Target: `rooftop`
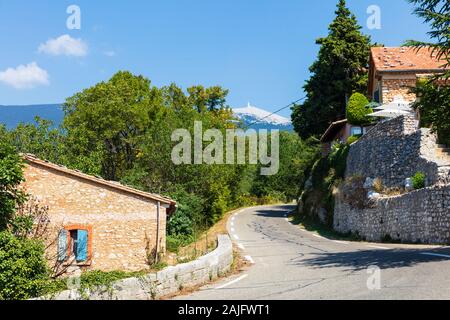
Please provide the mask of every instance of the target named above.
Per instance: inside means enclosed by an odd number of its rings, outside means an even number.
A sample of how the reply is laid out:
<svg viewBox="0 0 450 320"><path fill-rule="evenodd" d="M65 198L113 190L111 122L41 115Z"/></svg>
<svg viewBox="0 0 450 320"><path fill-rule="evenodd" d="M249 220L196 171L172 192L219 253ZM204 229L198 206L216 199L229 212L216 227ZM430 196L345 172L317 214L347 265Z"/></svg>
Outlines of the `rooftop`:
<svg viewBox="0 0 450 320"><path fill-rule="evenodd" d="M383 72L396 71L439 71L444 70L445 60L439 60L437 57L437 52L433 53L431 48L427 47L418 49L410 47L375 47L371 49L371 56L375 66L375 70Z"/></svg>
<svg viewBox="0 0 450 320"><path fill-rule="evenodd" d="M134 195L138 196L155 201L159 201L166 204L170 205L172 207L176 207L176 202L170 198L164 197L160 195L150 193L138 190L128 186L123 185L117 182L105 180L101 178L85 174L77 170L69 169L63 166L52 163L48 161L39 159L35 156L31 154L22 154L23 157L26 162L33 164L65 174L75 177L107 187Z"/></svg>

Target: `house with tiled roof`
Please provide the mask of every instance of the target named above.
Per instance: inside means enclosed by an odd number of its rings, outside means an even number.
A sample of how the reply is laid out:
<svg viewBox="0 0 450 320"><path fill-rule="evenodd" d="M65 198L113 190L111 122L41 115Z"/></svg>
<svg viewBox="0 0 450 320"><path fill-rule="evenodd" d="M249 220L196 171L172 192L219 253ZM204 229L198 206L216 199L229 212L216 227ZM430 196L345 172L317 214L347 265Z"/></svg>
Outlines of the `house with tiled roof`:
<svg viewBox="0 0 450 320"><path fill-rule="evenodd" d="M369 96L372 100L381 104L388 104L394 101L394 98L399 97L408 102L414 102L416 98L415 94L411 92L411 88L415 88L418 78L443 73L446 61L438 59L438 54L428 47L418 49L410 47L375 47L371 49L370 59L369 80Z"/></svg>
<svg viewBox="0 0 450 320"><path fill-rule="evenodd" d="M24 173L25 181L22 186L25 192L31 195L43 207L48 208L46 220L46 255L56 274L66 273L71 274L86 270L116 271L140 271L149 268L149 260L165 253L166 244L166 224L167 216L174 212L176 205L175 201L162 196L141 191L115 182L109 181L39 159L32 155L23 155L25 163Z"/></svg>
<svg viewBox="0 0 450 320"><path fill-rule="evenodd" d="M446 61L438 59L437 53L433 52L431 48L427 47L418 49L410 47L372 47L370 55L370 60L368 94L369 99L380 105L381 111L371 114L391 117L398 115L403 112L399 106L409 105L416 100L416 95L410 91L416 86L418 78L429 77L443 73L445 70L444 66ZM344 119L332 123L321 138L322 149L322 153L325 158L330 152L333 144L339 142L346 142L349 136L354 135L364 135L372 126L365 127L353 126Z"/></svg>

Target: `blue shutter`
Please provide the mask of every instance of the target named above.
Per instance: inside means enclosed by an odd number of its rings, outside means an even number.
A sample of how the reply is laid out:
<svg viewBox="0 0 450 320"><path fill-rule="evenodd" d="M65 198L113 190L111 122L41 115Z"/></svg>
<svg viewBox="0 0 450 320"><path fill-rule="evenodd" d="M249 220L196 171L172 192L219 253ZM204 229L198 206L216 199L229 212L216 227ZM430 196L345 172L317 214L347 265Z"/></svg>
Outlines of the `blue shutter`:
<svg viewBox="0 0 450 320"><path fill-rule="evenodd" d="M58 239L58 262L62 262L66 260L68 247L67 244L67 230L62 230L59 232Z"/></svg>
<svg viewBox="0 0 450 320"><path fill-rule="evenodd" d="M76 258L77 262L80 262L87 261L88 257L88 231L84 230L78 230L77 247L77 254Z"/></svg>

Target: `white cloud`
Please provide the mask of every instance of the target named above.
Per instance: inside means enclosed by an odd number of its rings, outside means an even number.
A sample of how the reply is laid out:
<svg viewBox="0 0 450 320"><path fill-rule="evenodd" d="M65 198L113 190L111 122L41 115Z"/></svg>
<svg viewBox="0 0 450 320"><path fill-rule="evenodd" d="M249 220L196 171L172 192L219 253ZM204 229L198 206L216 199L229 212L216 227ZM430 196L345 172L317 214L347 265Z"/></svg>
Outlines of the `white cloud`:
<svg viewBox="0 0 450 320"><path fill-rule="evenodd" d="M15 68L9 68L4 71L0 71L0 82L2 82L17 89L22 89L33 88L39 85L49 85L49 77L47 71L39 67L35 61L26 65L20 65Z"/></svg>
<svg viewBox="0 0 450 320"><path fill-rule="evenodd" d="M74 39L69 35L65 34L55 39L50 39L45 43L41 44L38 49L39 53L45 53L50 55L59 56L57 55L75 56L79 57L86 56L88 51L88 45L81 39Z"/></svg>

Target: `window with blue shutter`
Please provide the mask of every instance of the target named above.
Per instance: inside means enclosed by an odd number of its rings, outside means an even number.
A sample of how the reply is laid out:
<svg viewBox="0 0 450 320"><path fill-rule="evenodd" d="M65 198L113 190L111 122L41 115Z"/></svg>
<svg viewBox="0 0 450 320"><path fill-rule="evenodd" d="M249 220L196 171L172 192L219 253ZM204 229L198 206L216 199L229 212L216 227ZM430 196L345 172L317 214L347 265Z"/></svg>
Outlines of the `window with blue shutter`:
<svg viewBox="0 0 450 320"><path fill-rule="evenodd" d="M58 261L61 262L66 260L67 256L68 245L67 240L67 232L66 230L62 230L59 232L58 239Z"/></svg>
<svg viewBox="0 0 450 320"><path fill-rule="evenodd" d="M81 262L89 260L88 259L88 231L86 230L78 230L77 239L76 258L77 262Z"/></svg>

